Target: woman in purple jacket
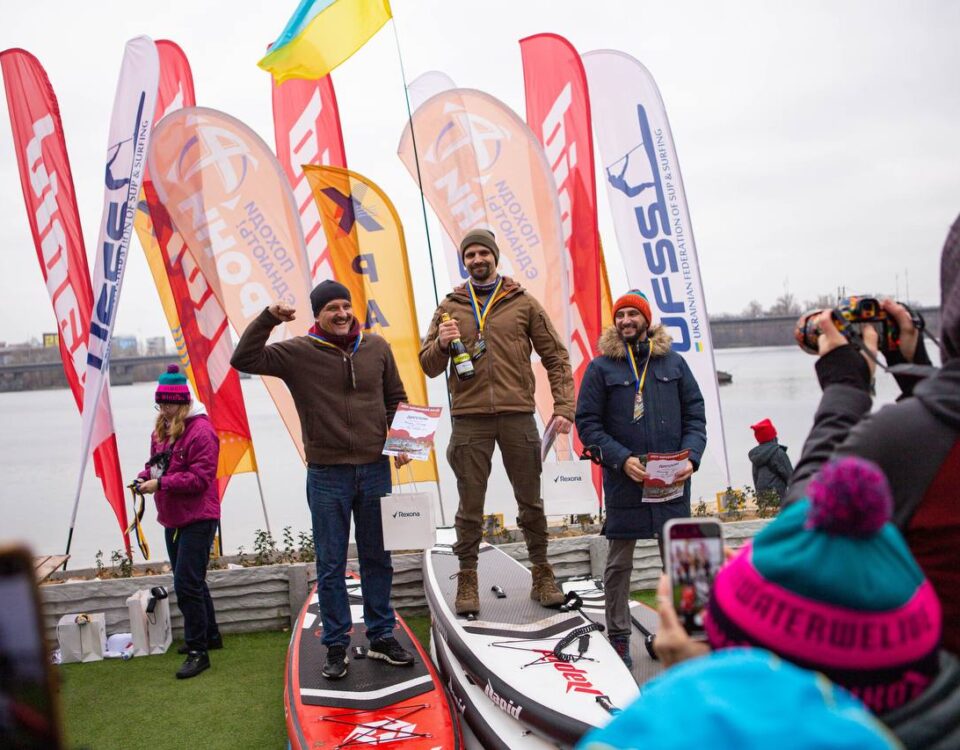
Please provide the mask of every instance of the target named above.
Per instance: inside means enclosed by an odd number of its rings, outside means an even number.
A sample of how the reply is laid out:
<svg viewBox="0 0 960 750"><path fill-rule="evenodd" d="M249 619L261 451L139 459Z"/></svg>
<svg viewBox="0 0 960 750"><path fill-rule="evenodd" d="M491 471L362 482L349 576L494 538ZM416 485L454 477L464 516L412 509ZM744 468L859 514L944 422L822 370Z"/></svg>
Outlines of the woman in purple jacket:
<svg viewBox="0 0 960 750"><path fill-rule="evenodd" d="M159 522L165 529L166 544L174 576L174 586L184 622L185 645L180 651L188 657L175 675L181 679L193 677L209 667L208 649L222 649L222 640L217 624L212 600L205 580L208 560L220 516L220 507L217 478L219 439L206 414L191 414L191 395L186 378L176 365L169 365L166 373L160 376L155 399L159 413L151 439L151 458L137 478L140 491L146 494L154 493Z"/></svg>

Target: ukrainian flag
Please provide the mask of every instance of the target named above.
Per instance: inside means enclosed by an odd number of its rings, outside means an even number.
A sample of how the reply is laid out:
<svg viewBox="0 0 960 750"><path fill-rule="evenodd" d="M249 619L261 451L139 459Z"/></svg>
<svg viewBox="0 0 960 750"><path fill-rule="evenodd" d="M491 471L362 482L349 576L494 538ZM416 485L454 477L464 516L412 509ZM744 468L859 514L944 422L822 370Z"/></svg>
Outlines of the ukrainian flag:
<svg viewBox="0 0 960 750"><path fill-rule="evenodd" d="M376 33L392 16L389 0L303 0L300 4L266 56L258 62L258 66L271 73L278 84L292 78L305 79L322 78L352 55Z"/></svg>

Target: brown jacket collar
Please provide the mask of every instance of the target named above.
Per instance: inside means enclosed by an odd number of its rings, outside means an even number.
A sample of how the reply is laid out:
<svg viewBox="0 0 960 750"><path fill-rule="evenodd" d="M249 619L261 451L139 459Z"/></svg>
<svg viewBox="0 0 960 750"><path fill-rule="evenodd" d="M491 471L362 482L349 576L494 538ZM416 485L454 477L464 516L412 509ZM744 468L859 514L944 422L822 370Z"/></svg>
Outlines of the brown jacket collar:
<svg viewBox="0 0 960 750"><path fill-rule="evenodd" d="M624 360L626 356L624 348L624 343L617 331L615 325L611 325L603 331L598 341L598 349L603 356L618 360ZM661 323L649 329L648 338L651 344L651 356L655 358L662 357L671 351L672 339Z"/></svg>
<svg viewBox="0 0 960 750"><path fill-rule="evenodd" d="M522 293L524 290L520 284L510 277L502 275L503 283L501 290L504 298L513 296L518 293ZM465 281L464 283L454 288L452 292L447 295L448 298L452 298L469 305L471 304Z"/></svg>

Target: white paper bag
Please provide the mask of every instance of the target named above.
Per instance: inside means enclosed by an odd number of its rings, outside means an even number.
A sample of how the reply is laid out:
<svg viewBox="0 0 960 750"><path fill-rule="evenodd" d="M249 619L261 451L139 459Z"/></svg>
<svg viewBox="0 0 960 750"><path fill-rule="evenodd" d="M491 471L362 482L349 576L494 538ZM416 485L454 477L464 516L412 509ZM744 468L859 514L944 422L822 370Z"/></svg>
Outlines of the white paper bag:
<svg viewBox="0 0 960 750"><path fill-rule="evenodd" d="M105 617L103 613L86 614L76 613L62 616L58 622L57 629L58 640L61 652L62 663L84 662L99 661L103 659L103 655L106 650L106 638Z"/></svg>
<svg viewBox="0 0 960 750"><path fill-rule="evenodd" d="M166 653L172 642L172 633L169 598L156 599L154 611L146 614L147 622L147 635L149 646L149 653L153 655ZM148 603L151 598L148 591Z"/></svg>
<svg viewBox="0 0 960 750"><path fill-rule="evenodd" d="M433 517L433 498L430 493L422 492L413 493L386 495L381 500L381 512L384 546L385 550L407 550L428 549L435 544L435 525Z"/></svg>
<svg viewBox="0 0 960 750"><path fill-rule="evenodd" d="M592 462L584 460L571 460L573 461L544 462L542 467L541 484L541 492L546 515L564 515L595 514L599 508L596 492L592 482Z"/></svg>
<svg viewBox="0 0 960 750"><path fill-rule="evenodd" d="M150 649L148 634L148 624L146 608L151 594L146 590L140 590L127 598L126 602L130 623L131 635L133 643L133 656L137 657L149 655Z"/></svg>

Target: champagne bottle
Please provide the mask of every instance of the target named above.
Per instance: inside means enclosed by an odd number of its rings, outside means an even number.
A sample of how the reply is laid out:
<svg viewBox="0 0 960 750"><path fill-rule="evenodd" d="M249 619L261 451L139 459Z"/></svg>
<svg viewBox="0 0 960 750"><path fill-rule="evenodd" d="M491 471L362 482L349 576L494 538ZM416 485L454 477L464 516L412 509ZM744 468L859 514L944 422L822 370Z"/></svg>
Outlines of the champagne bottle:
<svg viewBox="0 0 960 750"><path fill-rule="evenodd" d="M459 337L450 342L449 347L450 352L456 374L461 381L470 379L475 376L475 370L471 355L469 353ZM447 322L451 320L450 314L443 313L442 318L442 322Z"/></svg>

